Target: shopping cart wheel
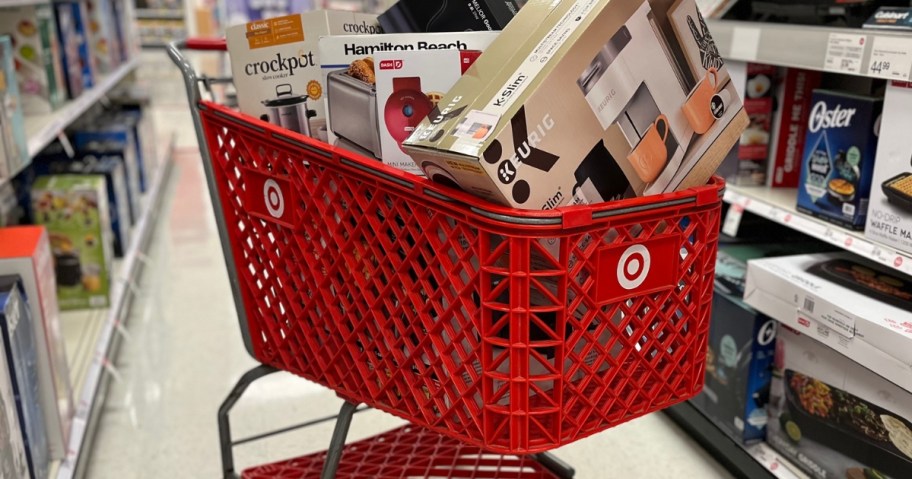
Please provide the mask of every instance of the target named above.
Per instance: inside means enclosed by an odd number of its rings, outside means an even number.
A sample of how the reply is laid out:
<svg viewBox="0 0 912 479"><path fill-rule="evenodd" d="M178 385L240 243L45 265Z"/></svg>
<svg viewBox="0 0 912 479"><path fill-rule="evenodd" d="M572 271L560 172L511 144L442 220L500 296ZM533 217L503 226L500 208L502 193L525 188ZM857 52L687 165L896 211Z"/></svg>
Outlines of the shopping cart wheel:
<svg viewBox="0 0 912 479"><path fill-rule="evenodd" d="M573 479L575 475L575 470L568 464L552 454L546 452L544 453L539 453L534 455L535 459L543 466L562 479Z"/></svg>

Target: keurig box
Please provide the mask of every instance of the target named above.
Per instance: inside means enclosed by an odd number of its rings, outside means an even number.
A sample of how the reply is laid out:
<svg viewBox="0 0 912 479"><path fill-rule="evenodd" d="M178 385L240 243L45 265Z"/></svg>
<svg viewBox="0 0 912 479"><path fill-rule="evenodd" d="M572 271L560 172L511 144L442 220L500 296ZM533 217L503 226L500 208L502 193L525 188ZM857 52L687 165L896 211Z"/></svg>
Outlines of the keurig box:
<svg viewBox="0 0 912 479"><path fill-rule="evenodd" d="M378 18L385 33L408 33L501 30L513 17L526 2L526 0L477 0L469 2L430 2L426 0L400 0Z"/></svg>

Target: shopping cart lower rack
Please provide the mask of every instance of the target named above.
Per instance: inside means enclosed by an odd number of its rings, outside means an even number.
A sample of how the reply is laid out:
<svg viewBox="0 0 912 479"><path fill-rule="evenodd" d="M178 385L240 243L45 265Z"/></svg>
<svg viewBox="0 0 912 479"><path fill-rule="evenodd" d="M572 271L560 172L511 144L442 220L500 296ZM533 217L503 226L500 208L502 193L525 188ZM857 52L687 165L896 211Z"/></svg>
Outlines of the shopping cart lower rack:
<svg viewBox="0 0 912 479"><path fill-rule="evenodd" d="M200 99L198 77L175 43L168 51L184 72L242 332L249 352L263 364L296 374L330 388L352 404L364 403L471 446L499 454L531 454L549 450L688 399L702 388L723 182L715 178L706 186L670 194L547 211L526 211L501 207ZM192 47L224 50L224 43L190 42Z"/></svg>

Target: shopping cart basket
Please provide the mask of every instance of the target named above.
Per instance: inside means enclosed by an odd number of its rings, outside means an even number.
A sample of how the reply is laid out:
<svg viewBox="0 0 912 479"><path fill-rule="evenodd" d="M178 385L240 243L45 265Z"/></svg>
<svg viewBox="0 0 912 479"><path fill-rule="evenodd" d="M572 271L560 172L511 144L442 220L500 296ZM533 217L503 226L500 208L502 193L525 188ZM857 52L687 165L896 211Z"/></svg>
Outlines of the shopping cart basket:
<svg viewBox="0 0 912 479"><path fill-rule="evenodd" d="M502 207L201 99L197 74L174 43L168 51L184 73L242 331L248 351L260 362L323 384L351 403L364 403L470 445L501 454L527 454L546 451L688 399L702 388L723 182L715 178L705 186L676 193L546 211L526 211ZM224 49L224 42L191 42L191 48Z"/></svg>

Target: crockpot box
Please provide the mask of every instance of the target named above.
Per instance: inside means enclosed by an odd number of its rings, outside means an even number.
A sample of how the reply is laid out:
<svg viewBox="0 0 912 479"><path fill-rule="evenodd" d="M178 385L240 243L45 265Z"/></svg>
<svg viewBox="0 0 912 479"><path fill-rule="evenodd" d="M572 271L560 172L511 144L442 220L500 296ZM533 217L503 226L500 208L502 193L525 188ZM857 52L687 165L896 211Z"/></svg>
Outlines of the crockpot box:
<svg viewBox="0 0 912 479"><path fill-rule="evenodd" d="M460 82L440 101L454 114L452 121L436 122L432 118L422 123L405 144L408 151L429 177L451 183L486 199L523 209L549 209L573 203L594 203L632 195L644 195L672 191L705 183L737 141L749 121L704 21L692 0L585 0L554 11L539 23L548 27L520 47L510 41L496 40L480 59L520 57L520 66L500 70L488 80L493 86L477 97L459 98ZM524 20L528 6L512 22Z"/></svg>
<svg viewBox="0 0 912 479"><path fill-rule="evenodd" d="M806 335L783 326L778 335L775 372L771 387L767 441L773 447L816 479L885 477L906 478L912 470L912 394Z"/></svg>
<svg viewBox="0 0 912 479"><path fill-rule="evenodd" d="M5 245L0 250L0 275L17 275L22 281L35 333L40 401L51 459L63 459L66 453L74 410L74 406L58 309L53 259L47 230L39 226L0 227L0 244Z"/></svg>
<svg viewBox="0 0 912 479"><path fill-rule="evenodd" d="M400 0L379 16L379 21L385 32L390 33L452 32L467 31L501 31L523 6L526 0L474 0L451 2L432 2L425 0Z"/></svg>
<svg viewBox="0 0 912 479"><path fill-rule="evenodd" d="M872 188L865 234L869 238L912 254L912 143L907 139L912 126L909 114L912 109L912 84L905 82L892 82L887 88L884 105L884 121L881 127L883 133L878 144L877 159L874 168Z"/></svg>
<svg viewBox="0 0 912 479"><path fill-rule="evenodd" d="M13 52L16 63L17 78L24 112L28 114L42 114L51 112L62 104L66 97L66 89L61 68L60 45L57 35L57 28L51 4L40 4L15 7L4 7L0 20L0 34L9 34L13 40Z"/></svg>
<svg viewBox="0 0 912 479"><path fill-rule="evenodd" d="M333 36L321 38L319 48L322 72L327 89L326 105L328 121L328 142L366 155L382 158L381 133L384 129L382 110L386 102L378 99L375 54L386 52L434 51L447 50L468 50L483 51L498 37L498 32L460 32L448 33L390 34L358 36Z"/></svg>
<svg viewBox="0 0 912 479"><path fill-rule="evenodd" d="M876 98L825 90L816 90L812 97L812 107L809 117L802 165L797 197L797 210L841 226L853 229L863 229L865 224L878 141L883 100Z"/></svg>
<svg viewBox="0 0 912 479"><path fill-rule="evenodd" d="M56 279L58 302L62 310L104 308L110 305L112 247L111 225L105 176L99 175L63 175L40 176L32 186L32 208L35 223L46 227L49 233Z"/></svg>
<svg viewBox="0 0 912 479"><path fill-rule="evenodd" d="M321 36L381 33L375 15L349 12L322 10L267 19L229 27L225 33L240 110L244 113L318 139L327 140L324 101L326 86L320 70L318 43Z"/></svg>

